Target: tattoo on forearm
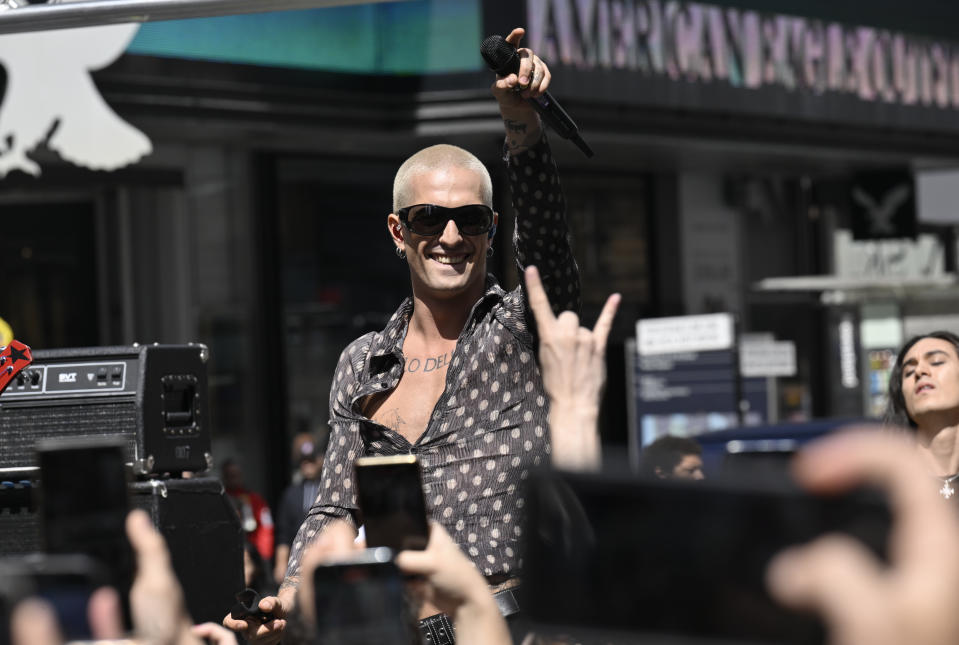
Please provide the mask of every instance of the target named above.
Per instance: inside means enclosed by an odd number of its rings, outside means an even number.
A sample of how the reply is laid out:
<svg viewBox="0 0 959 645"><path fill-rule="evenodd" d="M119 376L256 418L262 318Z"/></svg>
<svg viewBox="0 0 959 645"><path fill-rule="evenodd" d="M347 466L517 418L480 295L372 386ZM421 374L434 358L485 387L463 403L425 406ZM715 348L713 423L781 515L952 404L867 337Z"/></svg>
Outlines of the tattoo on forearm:
<svg viewBox="0 0 959 645"><path fill-rule="evenodd" d="M526 150L536 141L532 139L529 129L528 123L509 119L503 120L507 131L507 147L511 153L517 154Z"/></svg>
<svg viewBox="0 0 959 645"><path fill-rule="evenodd" d="M434 371L446 368L449 364L449 352L442 355L434 357L429 357L424 359L414 358L407 359L403 369L407 372L412 373L421 371L425 373Z"/></svg>

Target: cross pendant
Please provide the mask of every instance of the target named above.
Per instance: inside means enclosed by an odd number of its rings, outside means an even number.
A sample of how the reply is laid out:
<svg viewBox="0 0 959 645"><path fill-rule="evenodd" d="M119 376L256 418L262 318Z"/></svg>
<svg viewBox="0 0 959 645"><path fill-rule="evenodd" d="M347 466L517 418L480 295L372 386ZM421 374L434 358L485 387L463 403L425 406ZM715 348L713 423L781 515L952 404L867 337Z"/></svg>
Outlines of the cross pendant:
<svg viewBox="0 0 959 645"><path fill-rule="evenodd" d="M942 487L939 491L940 495L945 499L949 499L955 494L955 490L950 486L949 482L944 482Z"/></svg>

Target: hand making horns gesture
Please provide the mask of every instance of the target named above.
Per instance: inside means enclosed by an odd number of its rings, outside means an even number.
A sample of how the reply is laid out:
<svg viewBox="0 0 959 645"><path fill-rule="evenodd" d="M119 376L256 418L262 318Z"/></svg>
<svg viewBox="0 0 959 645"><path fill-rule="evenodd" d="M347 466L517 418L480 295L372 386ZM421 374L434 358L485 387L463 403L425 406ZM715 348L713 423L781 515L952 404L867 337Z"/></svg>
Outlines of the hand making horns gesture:
<svg viewBox="0 0 959 645"><path fill-rule="evenodd" d="M609 296L592 330L581 326L577 313L566 311L554 316L537 269L531 265L525 272L528 300L535 319L539 338L539 357L544 387L550 398L550 423L553 464L558 467L577 470L593 468L598 465L600 456L597 423L601 396L606 378L605 351L607 340L621 297L619 293Z"/></svg>

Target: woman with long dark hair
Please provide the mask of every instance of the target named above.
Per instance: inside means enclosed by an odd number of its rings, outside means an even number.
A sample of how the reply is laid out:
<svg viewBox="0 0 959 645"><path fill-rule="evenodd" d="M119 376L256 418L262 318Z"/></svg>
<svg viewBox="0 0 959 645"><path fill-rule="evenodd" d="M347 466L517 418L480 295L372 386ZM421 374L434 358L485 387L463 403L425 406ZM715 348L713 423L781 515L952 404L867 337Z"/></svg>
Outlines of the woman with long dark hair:
<svg viewBox="0 0 959 645"><path fill-rule="evenodd" d="M910 339L899 352L889 383L887 408L885 418L887 424L913 429L916 435L918 452L925 462L931 475L941 482L940 495L949 500L959 491L959 336L949 331L937 331Z"/></svg>

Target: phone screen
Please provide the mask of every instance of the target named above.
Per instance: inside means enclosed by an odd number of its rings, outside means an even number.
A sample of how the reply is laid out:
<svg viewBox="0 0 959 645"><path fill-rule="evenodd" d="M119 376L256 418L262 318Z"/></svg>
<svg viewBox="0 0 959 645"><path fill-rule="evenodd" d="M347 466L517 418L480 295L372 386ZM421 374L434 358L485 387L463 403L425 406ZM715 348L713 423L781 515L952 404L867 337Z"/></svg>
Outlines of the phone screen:
<svg viewBox="0 0 959 645"><path fill-rule="evenodd" d="M45 549L48 553L86 553L99 556L98 552L108 545L125 541L125 520L128 509L128 487L122 447L114 442L98 445L78 445L53 443L43 443L39 452L41 475L42 509ZM114 557L113 553L102 553L107 557Z"/></svg>
<svg viewBox="0 0 959 645"><path fill-rule="evenodd" d="M85 439L81 442L48 440L38 444L40 477L42 532L45 551L52 554L86 554L107 567L109 582L125 600L133 580L132 553L125 532L125 521L129 509L128 482L123 445L113 440L100 442ZM128 608L124 605L125 618L129 619Z"/></svg>
<svg viewBox="0 0 959 645"><path fill-rule="evenodd" d="M773 491L743 484L673 483L604 476L542 473L531 480L527 496L527 528L520 604L532 619L546 625L637 633L681 635L700 638L773 643L822 643L824 634L821 623L812 616L789 611L775 603L765 591L764 574L769 559L786 546L804 543L826 532L842 531L860 538L881 558L891 520L887 507L878 496L820 498L780 486Z"/></svg>
<svg viewBox="0 0 959 645"><path fill-rule="evenodd" d="M357 459L355 470L358 496L367 545L371 547L385 546L396 552L406 549L425 549L428 541L429 530L419 464L412 454L394 457L368 457Z"/></svg>
<svg viewBox="0 0 959 645"><path fill-rule="evenodd" d="M372 643L387 645L409 645L415 632L415 622L404 597L404 584L400 573L393 563L389 559L381 562L356 562L321 565L313 572L318 642L346 645L365 645Z"/></svg>

